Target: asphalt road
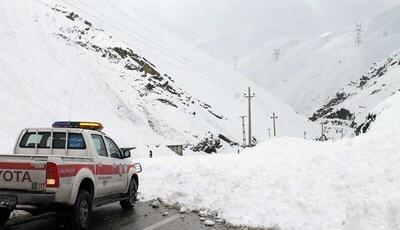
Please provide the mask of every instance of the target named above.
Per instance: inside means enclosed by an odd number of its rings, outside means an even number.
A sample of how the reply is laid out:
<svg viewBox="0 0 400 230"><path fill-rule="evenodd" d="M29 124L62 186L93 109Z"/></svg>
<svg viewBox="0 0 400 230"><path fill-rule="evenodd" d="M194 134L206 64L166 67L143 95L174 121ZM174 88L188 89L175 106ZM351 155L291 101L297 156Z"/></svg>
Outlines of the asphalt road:
<svg viewBox="0 0 400 230"><path fill-rule="evenodd" d="M149 203L138 203L133 212L126 212L122 211L118 203L94 209L92 225L92 229L101 230L110 230L114 229L123 230L152 230L156 229L161 230L202 230L215 229L219 230L224 229L236 229L234 228L228 227L221 223L218 223L212 227L205 226L196 213L192 213L180 214L178 210L169 208L162 206L157 209L150 207ZM27 217L12 221L9 221L4 229L11 230L48 230L65 229L57 221L53 214L47 214L37 217ZM164 212L168 212L168 216L163 216Z"/></svg>

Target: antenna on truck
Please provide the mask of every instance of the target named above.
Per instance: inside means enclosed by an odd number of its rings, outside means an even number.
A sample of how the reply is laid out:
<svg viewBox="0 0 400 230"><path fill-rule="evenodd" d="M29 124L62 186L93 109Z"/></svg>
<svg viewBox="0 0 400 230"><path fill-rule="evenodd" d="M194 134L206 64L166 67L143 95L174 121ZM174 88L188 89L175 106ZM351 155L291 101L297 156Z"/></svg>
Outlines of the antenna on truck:
<svg viewBox="0 0 400 230"><path fill-rule="evenodd" d="M68 118L68 122L71 122L72 107L73 103L73 98L77 87L79 82L80 82L81 78L81 77L80 75L77 81L76 81L74 86L72 90L70 101L69 110Z"/></svg>

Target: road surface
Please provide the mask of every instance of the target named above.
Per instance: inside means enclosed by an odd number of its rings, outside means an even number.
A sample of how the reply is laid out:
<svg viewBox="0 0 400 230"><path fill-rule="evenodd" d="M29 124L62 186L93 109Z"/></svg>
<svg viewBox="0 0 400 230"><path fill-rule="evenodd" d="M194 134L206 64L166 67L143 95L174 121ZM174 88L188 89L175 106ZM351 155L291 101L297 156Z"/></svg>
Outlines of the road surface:
<svg viewBox="0 0 400 230"><path fill-rule="evenodd" d="M169 209L163 206L157 209L150 207L149 203L138 203L133 212L126 212L122 211L118 203L108 205L94 209L92 229L101 230L110 230L114 229L123 230L152 230L156 229L161 230L211 230L234 229L218 223L212 227L205 226L196 213L191 213L183 214L184 218L177 209ZM57 222L54 214L46 214L38 217L29 217L18 219L20 220L9 221L4 229L11 230L47 230L66 229ZM168 216L163 216L164 212L168 212Z"/></svg>

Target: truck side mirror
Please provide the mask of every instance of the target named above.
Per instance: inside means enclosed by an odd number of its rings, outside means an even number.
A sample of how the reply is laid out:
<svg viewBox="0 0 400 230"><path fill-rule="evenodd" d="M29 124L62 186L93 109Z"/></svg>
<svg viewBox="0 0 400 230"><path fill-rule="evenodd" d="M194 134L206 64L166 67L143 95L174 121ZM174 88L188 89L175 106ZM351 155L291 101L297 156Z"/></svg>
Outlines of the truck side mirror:
<svg viewBox="0 0 400 230"><path fill-rule="evenodd" d="M122 152L124 153L123 154L124 158L130 158L131 156L130 150L126 150Z"/></svg>

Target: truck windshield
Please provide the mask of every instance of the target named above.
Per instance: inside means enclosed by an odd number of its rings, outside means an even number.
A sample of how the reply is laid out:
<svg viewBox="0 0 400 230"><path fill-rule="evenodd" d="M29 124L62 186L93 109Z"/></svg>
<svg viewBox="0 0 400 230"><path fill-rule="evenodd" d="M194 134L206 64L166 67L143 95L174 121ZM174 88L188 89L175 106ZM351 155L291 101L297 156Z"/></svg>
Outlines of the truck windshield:
<svg viewBox="0 0 400 230"><path fill-rule="evenodd" d="M22 138L20 144L20 148L35 148L37 143L37 148L50 148L51 142L51 132L38 132L36 136L36 132L26 132ZM78 133L68 133L68 149L86 149L86 145L82 134ZM53 132L53 138L52 143L53 149L65 149L66 137L66 132Z"/></svg>

